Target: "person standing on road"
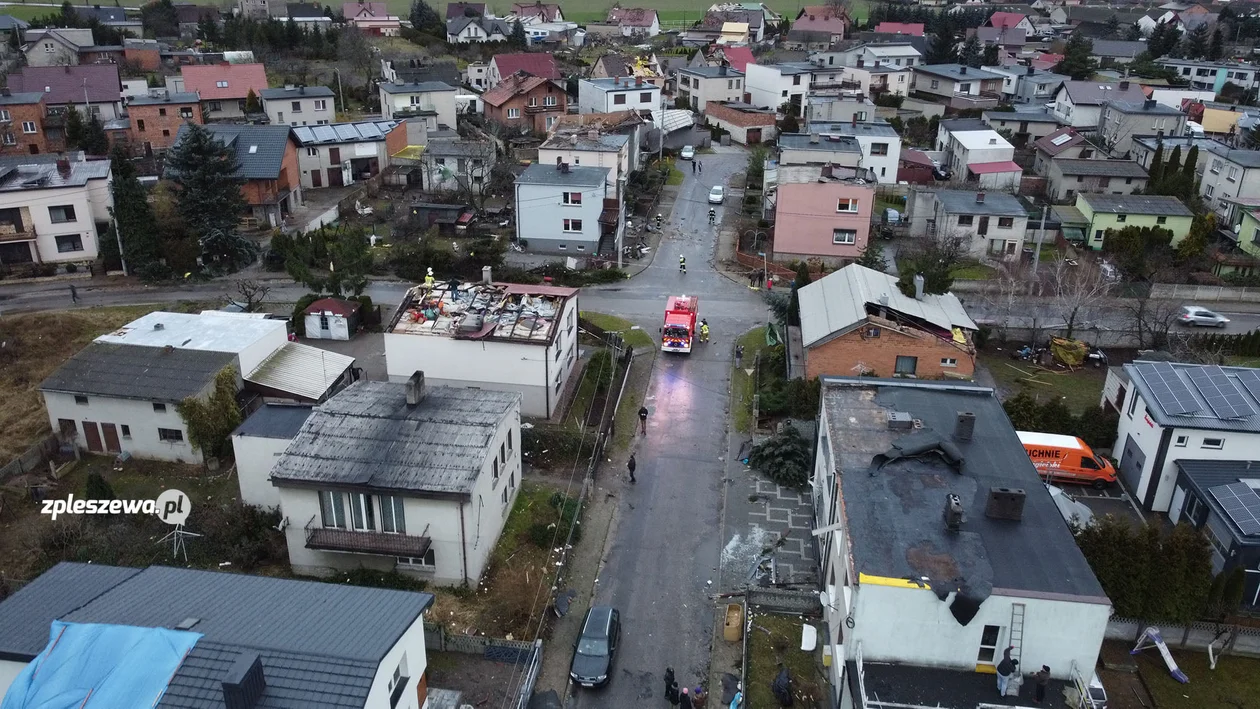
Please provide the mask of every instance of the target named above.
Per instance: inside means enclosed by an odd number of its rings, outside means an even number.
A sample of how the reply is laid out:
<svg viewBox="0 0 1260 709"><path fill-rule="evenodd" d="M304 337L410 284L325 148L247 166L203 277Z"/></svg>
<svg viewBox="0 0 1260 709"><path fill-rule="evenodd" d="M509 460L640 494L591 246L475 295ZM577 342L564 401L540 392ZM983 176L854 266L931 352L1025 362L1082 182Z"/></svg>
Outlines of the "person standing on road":
<svg viewBox="0 0 1260 709"><path fill-rule="evenodd" d="M635 455L632 453L629 458L627 463L627 467L629 474L630 483L636 483L635 473L636 467L636 462Z"/></svg>
<svg viewBox="0 0 1260 709"><path fill-rule="evenodd" d="M75 285L71 284L70 283L69 288L72 299L72 303L79 303L79 298L77 294L77 289Z"/></svg>
<svg viewBox="0 0 1260 709"><path fill-rule="evenodd" d="M1018 661L1011 658L1011 652L1014 646L1009 646L1004 650L1002 659L997 666L996 670L997 676L997 686L1000 696L1006 696L1008 686L1010 678L1018 666Z"/></svg>
<svg viewBox="0 0 1260 709"><path fill-rule="evenodd" d="M703 166L702 162L697 161L699 173L703 174L702 173L703 171Z"/></svg>
<svg viewBox="0 0 1260 709"><path fill-rule="evenodd" d="M685 256L680 255L679 260L679 270L681 274L686 274L686 261Z"/></svg>
<svg viewBox="0 0 1260 709"><path fill-rule="evenodd" d="M696 174L697 170L697 164L693 159L692 164L692 170L693 174Z"/></svg>
<svg viewBox="0 0 1260 709"><path fill-rule="evenodd" d="M707 343L709 340L710 330L706 320L702 320L700 328L700 341L703 343Z"/></svg>
<svg viewBox="0 0 1260 709"><path fill-rule="evenodd" d="M705 709L707 701L707 693L702 686L697 686L692 693L693 698L692 702L695 709Z"/></svg>
<svg viewBox="0 0 1260 709"><path fill-rule="evenodd" d="M1043 665L1041 670L1034 674L1035 682L1035 693L1034 700L1037 704L1041 704L1045 698L1047 688L1050 678L1050 669L1048 665Z"/></svg>
<svg viewBox="0 0 1260 709"><path fill-rule="evenodd" d="M641 406L638 412L638 416L640 421L642 434L646 436L646 423L649 413L649 412L646 406Z"/></svg>

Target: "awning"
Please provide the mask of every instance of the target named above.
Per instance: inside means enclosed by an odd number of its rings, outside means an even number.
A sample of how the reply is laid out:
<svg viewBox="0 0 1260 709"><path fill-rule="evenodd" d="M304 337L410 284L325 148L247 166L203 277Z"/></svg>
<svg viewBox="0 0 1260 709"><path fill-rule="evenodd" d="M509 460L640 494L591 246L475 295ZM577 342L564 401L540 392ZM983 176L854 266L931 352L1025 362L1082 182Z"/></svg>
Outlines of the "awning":
<svg viewBox="0 0 1260 709"><path fill-rule="evenodd" d="M465 212L460 215L456 221L456 225L468 225L472 220L474 215L470 212Z"/></svg>
<svg viewBox="0 0 1260 709"><path fill-rule="evenodd" d="M653 121L654 125L668 133L694 125L694 115L691 110L675 109L658 110L652 110Z"/></svg>
<svg viewBox="0 0 1260 709"><path fill-rule="evenodd" d="M258 386L291 394L296 397L320 402L338 380L355 362L355 358L299 343L288 342L271 355L246 376L245 380Z"/></svg>
<svg viewBox="0 0 1260 709"><path fill-rule="evenodd" d="M984 163L968 165L968 170L975 174L989 174L1011 172L1022 172L1023 170L1018 164L1012 161L1002 161L1000 162Z"/></svg>

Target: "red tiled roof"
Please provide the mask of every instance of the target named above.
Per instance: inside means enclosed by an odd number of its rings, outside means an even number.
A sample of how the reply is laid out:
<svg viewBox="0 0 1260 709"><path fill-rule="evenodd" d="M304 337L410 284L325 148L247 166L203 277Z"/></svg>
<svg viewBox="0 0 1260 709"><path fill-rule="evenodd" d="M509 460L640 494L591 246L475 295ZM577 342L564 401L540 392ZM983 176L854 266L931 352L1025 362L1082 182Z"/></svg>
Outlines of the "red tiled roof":
<svg viewBox="0 0 1260 709"><path fill-rule="evenodd" d="M8 86L12 92L41 92L45 94L45 103L49 105L72 103L82 103L85 99L85 91L89 102L119 102L121 97L121 84L116 64L89 64L72 66L28 67L9 75Z"/></svg>
<svg viewBox="0 0 1260 709"><path fill-rule="evenodd" d="M355 314L361 307L359 303L331 297L317 300L310 304L304 312L308 314L316 314L326 312L345 317L349 317Z"/></svg>
<svg viewBox="0 0 1260 709"><path fill-rule="evenodd" d="M1006 12L996 12L990 17L988 25L991 27L1002 28L1013 27L1025 19L1025 15L1020 13Z"/></svg>
<svg viewBox="0 0 1260 709"><path fill-rule="evenodd" d="M382 2L343 2L342 15L348 20L365 14L370 16L383 18L389 15L386 3Z"/></svg>
<svg viewBox="0 0 1260 709"><path fill-rule="evenodd" d="M731 67L741 71L745 71L748 64L755 64L756 62L750 48L746 47L727 47L722 50L724 57Z"/></svg>
<svg viewBox="0 0 1260 709"><path fill-rule="evenodd" d="M935 167L932 160L923 151L912 149L906 149L901 152L900 159L906 162L923 165L931 168Z"/></svg>
<svg viewBox="0 0 1260 709"><path fill-rule="evenodd" d="M186 92L198 92L202 100L245 99L252 88L257 95L269 87L263 63L247 64L188 65L181 68Z"/></svg>
<svg viewBox="0 0 1260 709"><path fill-rule="evenodd" d="M847 12L828 6L807 6L802 9L801 13L791 26L792 30L803 31L821 31L835 33L843 33L848 25Z"/></svg>
<svg viewBox="0 0 1260 709"><path fill-rule="evenodd" d="M1084 138L1078 134L1070 127L1066 127L1055 131L1035 141L1034 144L1037 150L1045 152L1052 157L1057 155L1068 148L1078 144L1084 142ZM1055 144L1055 139L1065 135L1070 136L1069 140L1063 142L1059 144Z"/></svg>
<svg viewBox="0 0 1260 709"><path fill-rule="evenodd" d="M499 76L504 77L520 71L524 71L534 76L548 79L557 80L561 79L554 57L546 53L519 53L515 54L497 54L492 61L497 65Z"/></svg>
<svg viewBox="0 0 1260 709"><path fill-rule="evenodd" d="M527 94L540 86L547 84L549 80L547 79L527 74L514 74L503 78L494 88L485 92L481 98L487 104L498 107L514 96Z"/></svg>
<svg viewBox="0 0 1260 709"><path fill-rule="evenodd" d="M978 175L1009 172L1022 172L1023 168L1013 161L1002 161L997 162L974 164L967 165L968 170Z"/></svg>
<svg viewBox="0 0 1260 709"><path fill-rule="evenodd" d="M560 8L558 4L544 4L540 2L534 3L514 3L512 6L512 14L524 17L540 16L545 21L550 22L555 21L560 12Z"/></svg>
<svg viewBox="0 0 1260 709"><path fill-rule="evenodd" d="M911 23L881 22L876 27L874 31L878 33L905 34L903 35L921 36L925 36L925 27L924 23Z"/></svg>
<svg viewBox="0 0 1260 709"><path fill-rule="evenodd" d="M649 8L621 8L615 7L609 10L608 17L609 22L625 26L638 27L651 27L657 18L657 11Z"/></svg>

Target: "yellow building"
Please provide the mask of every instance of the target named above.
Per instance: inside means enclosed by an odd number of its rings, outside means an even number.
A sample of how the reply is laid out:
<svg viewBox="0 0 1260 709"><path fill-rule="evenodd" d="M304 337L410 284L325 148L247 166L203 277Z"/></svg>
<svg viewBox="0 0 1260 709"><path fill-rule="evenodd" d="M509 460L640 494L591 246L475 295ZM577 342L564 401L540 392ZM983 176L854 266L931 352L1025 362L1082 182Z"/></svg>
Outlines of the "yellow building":
<svg viewBox="0 0 1260 709"><path fill-rule="evenodd" d="M1170 230L1173 234L1172 245L1176 244L1188 234L1195 214L1180 200L1169 196L1086 194L1078 194L1075 206L1082 216L1082 222L1086 244L1090 249L1099 250L1103 247L1105 232L1109 229L1121 229L1132 226L1145 227L1158 227Z"/></svg>

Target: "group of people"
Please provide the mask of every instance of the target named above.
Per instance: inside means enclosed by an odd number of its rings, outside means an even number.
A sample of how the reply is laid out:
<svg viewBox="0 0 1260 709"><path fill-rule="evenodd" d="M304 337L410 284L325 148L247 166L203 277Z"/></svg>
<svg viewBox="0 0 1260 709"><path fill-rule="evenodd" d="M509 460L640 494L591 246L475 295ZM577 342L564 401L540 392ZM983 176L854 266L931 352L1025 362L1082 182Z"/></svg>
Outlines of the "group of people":
<svg viewBox="0 0 1260 709"><path fill-rule="evenodd" d="M1011 678L1017 675L1019 666L1019 660L1011 658L1011 652L1015 646L1008 646L1003 653L1003 658L996 666L997 684L1000 696L1007 696ZM1034 702L1040 705L1044 700L1050 678L1051 671L1049 666L1043 665L1040 670L1033 675L1034 683Z"/></svg>
<svg viewBox="0 0 1260 709"><path fill-rule="evenodd" d="M673 668L666 667L665 676L665 697L672 705L684 709L702 709L706 706L708 696L703 686L697 686L693 689L686 687L679 688Z"/></svg>
<svg viewBox="0 0 1260 709"><path fill-rule="evenodd" d="M702 174L703 170L702 162L693 160L692 165L693 174L699 173Z"/></svg>

